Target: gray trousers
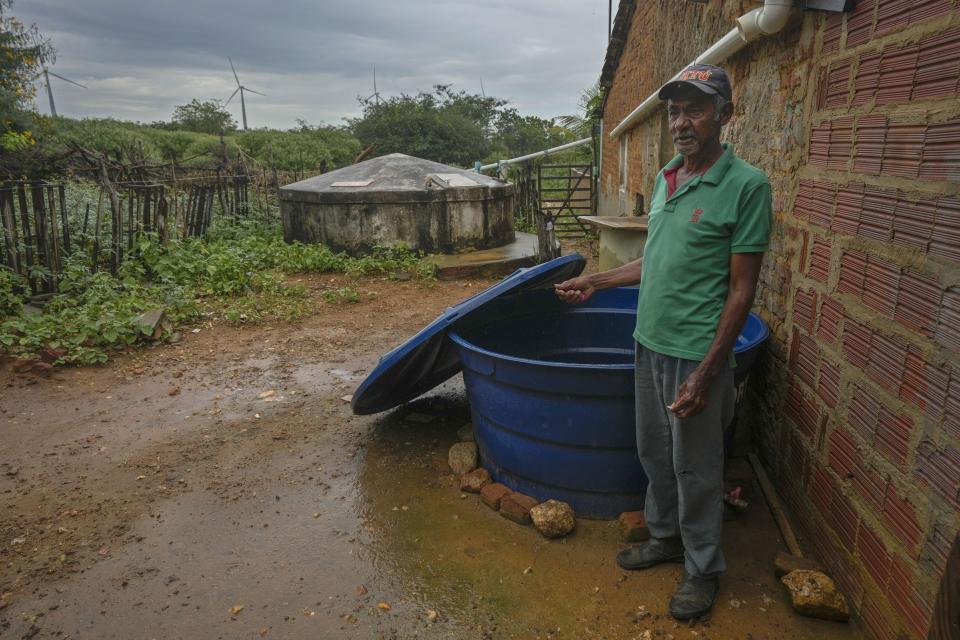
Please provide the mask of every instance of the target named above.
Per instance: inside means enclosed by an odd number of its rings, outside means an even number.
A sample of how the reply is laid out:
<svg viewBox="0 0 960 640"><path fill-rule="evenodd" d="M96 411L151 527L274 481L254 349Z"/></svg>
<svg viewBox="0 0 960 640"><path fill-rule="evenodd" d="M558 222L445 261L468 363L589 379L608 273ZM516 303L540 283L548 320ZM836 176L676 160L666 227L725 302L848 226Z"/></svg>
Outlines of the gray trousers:
<svg viewBox="0 0 960 640"><path fill-rule="evenodd" d="M685 551L685 568L689 574L700 577L714 576L723 572L726 566L721 547L721 535L723 519L723 467L724 455L723 428L732 420L735 398L732 369L726 368L711 383L705 408L692 418L680 419L666 407L676 400L678 389L699 363L656 353L637 343L635 360L636 412L636 434L639 459L649 480L645 504L645 517L651 536L658 538L681 537Z"/></svg>

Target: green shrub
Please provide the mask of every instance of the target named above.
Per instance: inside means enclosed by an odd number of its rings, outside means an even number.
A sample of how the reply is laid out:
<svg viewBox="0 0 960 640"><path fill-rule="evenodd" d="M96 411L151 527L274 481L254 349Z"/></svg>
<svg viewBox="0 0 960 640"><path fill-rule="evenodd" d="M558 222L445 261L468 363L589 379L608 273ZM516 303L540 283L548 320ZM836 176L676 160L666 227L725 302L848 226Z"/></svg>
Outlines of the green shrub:
<svg viewBox="0 0 960 640"><path fill-rule="evenodd" d="M418 255L406 249L378 249L368 256L356 258L333 252L325 246L283 242L280 226L248 221L217 224L204 240L194 238L161 244L155 236L144 235L127 255L116 278L104 271L92 273L89 257L79 251L66 260L58 284L59 291L39 314L23 314L20 277L6 270L0 270L0 348L17 355L37 355L46 347L64 347L67 351L64 361L79 364L105 362L111 348L135 345L144 338L137 317L149 310L162 309L175 326L212 312L235 324L298 319L310 310L304 286L286 284L284 274L311 272L337 272L355 276L376 274L422 278L432 277L432 269L423 263ZM337 303L357 303L361 296L349 286L323 293L324 300Z"/></svg>

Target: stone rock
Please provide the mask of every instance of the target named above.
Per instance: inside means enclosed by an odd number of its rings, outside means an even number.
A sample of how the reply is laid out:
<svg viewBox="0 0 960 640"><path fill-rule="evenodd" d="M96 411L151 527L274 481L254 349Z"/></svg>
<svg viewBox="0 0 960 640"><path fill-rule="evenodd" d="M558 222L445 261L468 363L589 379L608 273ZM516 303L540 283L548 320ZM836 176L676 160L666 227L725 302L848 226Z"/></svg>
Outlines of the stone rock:
<svg viewBox="0 0 960 640"><path fill-rule="evenodd" d="M814 560L806 558L801 558L785 552L777 552L773 560L775 576L782 577L796 570L805 570L816 571L826 573L825 567L818 562Z"/></svg>
<svg viewBox="0 0 960 640"><path fill-rule="evenodd" d="M37 361L32 365L31 371L35 373L44 375L49 376L53 369L53 365L49 363L41 361Z"/></svg>
<svg viewBox="0 0 960 640"><path fill-rule="evenodd" d="M561 501L551 499L530 508L530 516L534 525L545 537L552 538L562 537L570 533L575 528L575 515L571 505Z"/></svg>
<svg viewBox="0 0 960 640"><path fill-rule="evenodd" d="M506 496L511 494L512 490L500 483L492 483L481 488L480 493L482 502L492 509L497 510L500 508L502 499Z"/></svg>
<svg viewBox="0 0 960 640"><path fill-rule="evenodd" d="M65 357L69 351L65 348L61 347L46 347L41 352L40 356L43 361L47 363L52 364L58 360Z"/></svg>
<svg viewBox="0 0 960 640"><path fill-rule="evenodd" d="M483 488L492 482L491 477L488 471L481 467L462 475L460 479L460 490L471 493L480 493Z"/></svg>
<svg viewBox="0 0 960 640"><path fill-rule="evenodd" d="M145 336L152 339L157 339L163 334L163 323L165 318L165 314L163 310L156 309L143 313L132 321L141 332Z"/></svg>
<svg viewBox="0 0 960 640"><path fill-rule="evenodd" d="M626 542L638 542L648 540L650 536L645 520L645 516L643 511L634 511L630 512L622 512L618 519L618 523L622 539Z"/></svg>
<svg viewBox="0 0 960 640"><path fill-rule="evenodd" d="M14 361L13 366L13 371L19 373L23 373L28 371L39 361L34 358L19 358Z"/></svg>
<svg viewBox="0 0 960 640"><path fill-rule="evenodd" d="M793 608L802 615L824 619L844 622L849 619L849 609L844 597L839 591L831 578L822 572L798 569L782 577L780 581L787 586L790 594Z"/></svg>
<svg viewBox="0 0 960 640"><path fill-rule="evenodd" d="M460 442L455 444L450 448L448 456L448 463L450 467L456 474L461 475L465 474L475 469L478 463L478 453L476 444L472 442Z"/></svg>
<svg viewBox="0 0 960 640"><path fill-rule="evenodd" d="M458 439L463 442L473 442L475 439L474 433L473 426L472 422L468 422L461 427L457 432Z"/></svg>
<svg viewBox="0 0 960 640"><path fill-rule="evenodd" d="M524 494L513 492L501 498L500 505L500 515L519 524L525 525L530 524L531 520L530 510L537 505L537 501L533 498Z"/></svg>

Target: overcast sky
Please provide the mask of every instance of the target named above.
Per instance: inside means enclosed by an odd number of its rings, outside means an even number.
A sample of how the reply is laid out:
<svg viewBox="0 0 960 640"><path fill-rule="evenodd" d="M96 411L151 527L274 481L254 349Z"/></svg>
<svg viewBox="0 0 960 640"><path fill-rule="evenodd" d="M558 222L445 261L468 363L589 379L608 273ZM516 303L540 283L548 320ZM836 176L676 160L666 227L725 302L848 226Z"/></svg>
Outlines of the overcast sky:
<svg viewBox="0 0 960 640"><path fill-rule="evenodd" d="M548 117L575 112L580 91L598 80L606 47L607 3L603 0L271 0L256 2L214 0L15 0L11 13L25 23L36 23L57 49L57 63L50 69L89 87L85 90L52 78L58 113L72 117L108 116L139 121L169 120L174 106L194 99L228 98L236 86L226 57L232 57L242 83L267 95L246 95L249 127L289 128L300 118L312 123L341 124L343 118L360 114L357 97L371 94L374 65L381 97L425 90L440 82L480 94L481 76L486 94L509 100L520 112ZM45 92L38 86L37 104L43 113L49 113ZM239 99L228 107L240 123Z"/></svg>

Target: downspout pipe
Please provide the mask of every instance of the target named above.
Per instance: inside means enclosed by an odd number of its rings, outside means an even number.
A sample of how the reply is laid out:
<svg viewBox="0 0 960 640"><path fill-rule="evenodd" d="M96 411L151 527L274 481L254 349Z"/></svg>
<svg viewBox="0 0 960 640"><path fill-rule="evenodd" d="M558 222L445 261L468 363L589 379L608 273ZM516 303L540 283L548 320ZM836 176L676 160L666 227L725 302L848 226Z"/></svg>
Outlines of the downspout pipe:
<svg viewBox="0 0 960 640"><path fill-rule="evenodd" d="M765 0L764 5L754 9L735 20L737 26L712 45L689 64L710 64L717 65L729 58L750 43L763 37L774 35L785 27L791 14L792 4L789 0ZM610 133L610 138L615 139L647 117L658 108L661 102L655 91L621 121ZM667 81L673 81L680 75L682 69Z"/></svg>

